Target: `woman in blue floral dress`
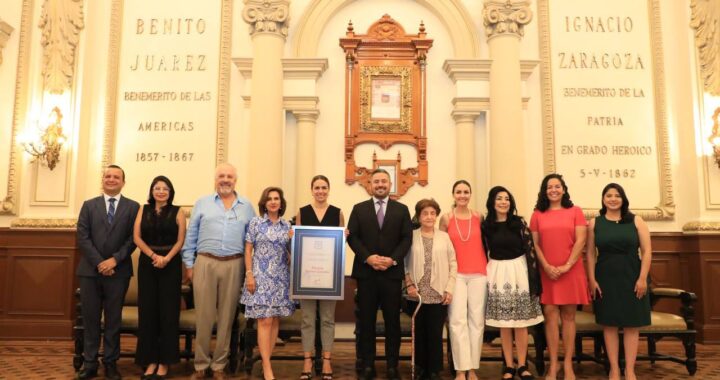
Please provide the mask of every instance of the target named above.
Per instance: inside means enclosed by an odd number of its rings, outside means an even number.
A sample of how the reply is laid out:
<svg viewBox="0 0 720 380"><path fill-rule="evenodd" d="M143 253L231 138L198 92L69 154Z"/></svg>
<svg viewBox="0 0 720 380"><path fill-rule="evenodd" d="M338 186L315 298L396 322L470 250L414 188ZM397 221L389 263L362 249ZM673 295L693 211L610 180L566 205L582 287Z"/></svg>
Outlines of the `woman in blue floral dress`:
<svg viewBox="0 0 720 380"><path fill-rule="evenodd" d="M275 187L269 187L264 190L258 204L260 216L253 218L250 222L246 236L245 263L247 268L245 285L240 302L246 306L245 317L257 319L258 331L258 345L262 361L263 374L266 380L274 378L270 360L278 334L280 317L290 316L296 307L289 297L289 248L291 225L281 217L287 208L282 189Z"/></svg>

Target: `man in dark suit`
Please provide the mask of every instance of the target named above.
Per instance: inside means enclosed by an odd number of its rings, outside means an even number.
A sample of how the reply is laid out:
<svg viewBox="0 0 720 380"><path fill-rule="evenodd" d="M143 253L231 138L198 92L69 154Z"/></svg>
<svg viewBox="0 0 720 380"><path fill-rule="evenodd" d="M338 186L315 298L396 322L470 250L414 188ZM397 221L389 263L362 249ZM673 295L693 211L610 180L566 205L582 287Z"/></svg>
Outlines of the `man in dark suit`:
<svg viewBox="0 0 720 380"><path fill-rule="evenodd" d="M412 229L409 211L406 206L389 198L391 183L389 172L378 168L371 174L371 183L373 195L371 199L354 205L348 224L349 235L347 240L355 255L351 277L357 279L359 315L359 344L360 356L363 361L362 379L373 379L375 375L374 361L376 344L375 337L376 313L379 304L382 310L386 333L385 348L387 363L387 375L390 380L399 379L398 362L400 343L400 320L401 282L404 277L404 257L410 248L412 240Z"/></svg>
<svg viewBox="0 0 720 380"><path fill-rule="evenodd" d="M103 361L106 379L122 379L115 365L120 353L120 328L122 307L130 278L133 274L131 255L135 248L133 241L133 225L139 209L139 203L120 195L125 182L125 172L117 165L110 165L104 170L102 179L103 195L91 199L84 202L79 215L77 226L77 240L81 256L76 272L80 286L84 332L84 367L77 375L77 379L90 379L97 376L98 363L97 358L100 343L101 315L104 309L104 328Z"/></svg>

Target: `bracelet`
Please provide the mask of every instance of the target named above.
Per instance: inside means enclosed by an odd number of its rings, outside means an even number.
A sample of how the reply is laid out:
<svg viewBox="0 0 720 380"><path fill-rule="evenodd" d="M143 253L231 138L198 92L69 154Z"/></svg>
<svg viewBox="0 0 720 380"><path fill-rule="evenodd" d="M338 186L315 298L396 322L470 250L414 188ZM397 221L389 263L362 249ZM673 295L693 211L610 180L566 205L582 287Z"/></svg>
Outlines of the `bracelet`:
<svg viewBox="0 0 720 380"><path fill-rule="evenodd" d="M151 260L156 254L154 252L150 255Z"/></svg>
<svg viewBox="0 0 720 380"><path fill-rule="evenodd" d="M247 275L249 274L253 274L253 271L252 270L248 270L244 273Z"/></svg>

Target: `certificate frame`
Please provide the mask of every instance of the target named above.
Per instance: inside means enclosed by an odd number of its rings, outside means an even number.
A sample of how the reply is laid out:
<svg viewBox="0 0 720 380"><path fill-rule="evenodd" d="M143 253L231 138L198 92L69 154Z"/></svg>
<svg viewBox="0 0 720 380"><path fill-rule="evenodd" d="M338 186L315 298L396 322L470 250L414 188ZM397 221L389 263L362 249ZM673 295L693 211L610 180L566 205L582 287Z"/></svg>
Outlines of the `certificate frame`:
<svg viewBox="0 0 720 380"><path fill-rule="evenodd" d="M345 227L293 226L293 237L291 245L290 290L290 299L343 300L344 296L345 240ZM317 265L316 280L320 279L324 285L316 286L309 284L308 276L312 269L308 267L308 260ZM323 246L322 249L316 250L305 245L314 241ZM326 240L331 238L331 244Z"/></svg>

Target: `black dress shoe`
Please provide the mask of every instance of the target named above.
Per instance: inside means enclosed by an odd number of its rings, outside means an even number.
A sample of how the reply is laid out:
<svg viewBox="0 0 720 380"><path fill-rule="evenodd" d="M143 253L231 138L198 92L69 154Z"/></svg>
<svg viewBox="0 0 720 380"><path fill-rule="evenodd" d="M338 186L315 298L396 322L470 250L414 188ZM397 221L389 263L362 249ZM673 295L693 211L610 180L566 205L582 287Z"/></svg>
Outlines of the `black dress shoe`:
<svg viewBox="0 0 720 380"><path fill-rule="evenodd" d="M361 372L359 378L359 379L364 380L372 380L376 377L376 372L374 368L372 367L365 367Z"/></svg>
<svg viewBox="0 0 720 380"><path fill-rule="evenodd" d="M388 380L400 380L400 377L399 372L397 367L391 367L387 369L387 376Z"/></svg>
<svg viewBox="0 0 720 380"><path fill-rule="evenodd" d="M121 374L119 372L115 363L111 363L113 364L106 364L105 367L105 378L111 380L121 380L122 378Z"/></svg>
<svg viewBox="0 0 720 380"><path fill-rule="evenodd" d="M79 380L83 380L92 379L96 377L97 377L97 368L93 369L83 368L81 371L76 374L76 379Z"/></svg>

